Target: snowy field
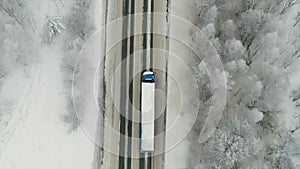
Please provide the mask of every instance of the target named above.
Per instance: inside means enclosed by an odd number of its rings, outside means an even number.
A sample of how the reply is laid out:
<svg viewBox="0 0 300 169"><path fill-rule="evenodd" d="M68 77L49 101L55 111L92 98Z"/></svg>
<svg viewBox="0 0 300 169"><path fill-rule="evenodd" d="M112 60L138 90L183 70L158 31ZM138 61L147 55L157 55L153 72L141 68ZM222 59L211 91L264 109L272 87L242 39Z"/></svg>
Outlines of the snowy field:
<svg viewBox="0 0 300 169"><path fill-rule="evenodd" d="M94 142L88 138L81 128L72 126L73 122L64 120L70 111L68 104L70 89L68 79L72 74L65 71L62 67L67 64L65 57L71 53L67 50L66 45L71 44L75 44L79 41L84 42L85 38L75 36L74 34L71 39L72 23L67 18L77 13L73 11L89 1L48 0L34 1L13 1L1 1L0 20L2 31L0 36L4 44L0 49L3 50L3 54L0 58L5 68L0 82L0 168L92 168L94 160ZM94 26L90 30L99 28L102 23L102 5L100 1L96 3L90 1L91 4L87 5L86 14L90 19ZM25 30L24 39L19 29ZM3 33L11 33L5 37ZM78 55L74 54L74 61Z"/></svg>
<svg viewBox="0 0 300 169"><path fill-rule="evenodd" d="M42 62L37 71L37 75L31 78L34 84L29 90L31 90L21 104L25 104L26 107L16 113L21 113L16 124L14 131L6 131L11 133L5 146L1 151L1 168L91 168L93 151L93 144L80 129L74 132L68 133L67 125L63 123L61 118L66 108L63 83L62 82L62 75L60 71L61 57L62 54L59 42L53 42L57 43L48 49L43 49L40 54L43 56ZM17 80L15 83L18 84ZM9 90L14 90L14 88Z"/></svg>

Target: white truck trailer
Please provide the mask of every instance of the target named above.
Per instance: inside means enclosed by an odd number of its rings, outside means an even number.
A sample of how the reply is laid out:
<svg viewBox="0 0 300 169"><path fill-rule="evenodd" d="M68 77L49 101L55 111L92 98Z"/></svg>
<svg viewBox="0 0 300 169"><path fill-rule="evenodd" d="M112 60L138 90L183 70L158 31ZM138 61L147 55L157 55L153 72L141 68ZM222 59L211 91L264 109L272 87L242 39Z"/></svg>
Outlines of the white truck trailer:
<svg viewBox="0 0 300 169"><path fill-rule="evenodd" d="M141 134L140 143L140 151L141 153L152 152L154 151L154 130L155 110L155 97L154 93L155 89L155 77L153 72L151 71L147 71L142 74L141 88L141 112L140 121L141 125L140 128L140 136Z"/></svg>

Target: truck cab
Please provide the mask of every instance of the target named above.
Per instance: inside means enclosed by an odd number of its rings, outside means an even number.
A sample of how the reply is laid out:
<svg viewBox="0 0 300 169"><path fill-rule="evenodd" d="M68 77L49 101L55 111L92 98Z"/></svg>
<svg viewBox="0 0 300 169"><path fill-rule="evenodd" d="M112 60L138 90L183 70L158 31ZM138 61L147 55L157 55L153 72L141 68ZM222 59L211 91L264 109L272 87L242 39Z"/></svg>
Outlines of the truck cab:
<svg viewBox="0 0 300 169"><path fill-rule="evenodd" d="M154 83L155 81L155 77L154 72L150 71L145 71L142 76L142 82Z"/></svg>

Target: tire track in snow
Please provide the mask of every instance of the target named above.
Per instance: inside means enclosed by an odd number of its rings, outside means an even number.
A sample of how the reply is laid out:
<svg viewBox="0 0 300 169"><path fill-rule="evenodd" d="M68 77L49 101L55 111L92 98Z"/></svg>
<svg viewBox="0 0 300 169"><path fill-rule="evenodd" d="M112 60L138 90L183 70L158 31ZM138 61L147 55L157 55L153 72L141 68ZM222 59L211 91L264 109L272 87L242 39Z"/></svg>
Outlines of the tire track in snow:
<svg viewBox="0 0 300 169"><path fill-rule="evenodd" d="M16 108L16 112L14 116L10 121L6 129L6 131L2 138L1 137L0 146L0 163L2 158L2 155L3 151L4 151L7 144L10 140L18 127L26 117L27 117L28 113L27 109L31 102L32 102L34 93L33 90L37 85L40 79L40 66L35 66L31 71L32 73L30 74L34 76L33 80L31 80L28 88L21 100L18 104Z"/></svg>

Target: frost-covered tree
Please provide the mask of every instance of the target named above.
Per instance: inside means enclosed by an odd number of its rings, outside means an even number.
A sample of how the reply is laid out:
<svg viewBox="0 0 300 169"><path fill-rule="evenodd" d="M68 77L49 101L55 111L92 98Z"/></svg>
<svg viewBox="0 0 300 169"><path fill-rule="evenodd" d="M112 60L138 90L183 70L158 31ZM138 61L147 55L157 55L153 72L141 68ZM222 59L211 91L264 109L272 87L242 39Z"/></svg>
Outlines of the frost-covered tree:
<svg viewBox="0 0 300 169"><path fill-rule="evenodd" d="M17 24L22 25L23 25L29 22L29 12L23 9L27 5L26 1L18 0L1 0L0 3L0 8L1 12L5 13L11 17Z"/></svg>
<svg viewBox="0 0 300 169"><path fill-rule="evenodd" d="M66 19L67 26L69 31L74 35L78 36L82 39L88 38L87 37L89 33L93 28L93 23L90 16L89 15L89 10L92 0L76 0L76 6L73 7L75 8L72 8L71 12L67 18Z"/></svg>
<svg viewBox="0 0 300 169"><path fill-rule="evenodd" d="M14 100L10 99L8 100L3 101L5 102L1 102L0 107L0 136L3 136L3 134L7 126L8 125L11 118L12 115L13 117L13 108L15 105L16 104Z"/></svg>
<svg viewBox="0 0 300 169"><path fill-rule="evenodd" d="M73 99L77 96L72 96L71 90L74 74L78 73L78 66L76 69L76 62L79 56L79 53L85 41L89 36L93 28L93 21L90 15L90 6L93 0L76 0L76 2L69 14L65 18L64 23L66 23L66 33L64 47L65 51L65 55L63 59L62 70L64 73L64 80L66 88L66 97L68 109L63 118L66 123L70 124L70 131L77 129L79 126L79 120L76 114L74 106ZM75 99L80 101L80 98Z"/></svg>
<svg viewBox="0 0 300 169"><path fill-rule="evenodd" d="M211 138L204 143L196 150L200 151L200 155L204 168L211 169L217 169L240 168L245 168L253 166L254 164L259 165L257 164L263 165L260 160L261 159L261 155L264 150L263 143L260 139L256 134L256 130L246 121L242 121L236 118L232 119L225 119L218 125L221 126L217 128Z"/></svg>
<svg viewBox="0 0 300 169"><path fill-rule="evenodd" d="M28 65L37 61L36 45L35 45L32 32L28 31L28 27L25 24L20 18L22 16L17 16L17 14L13 13L15 9L13 5L19 6L20 9L23 4L21 2L17 3L17 1L2 1L0 4L0 49L1 53L0 58L0 75L2 79L8 74L14 70L21 68L25 70Z"/></svg>
<svg viewBox="0 0 300 169"><path fill-rule="evenodd" d="M298 12L296 18L295 16L296 21L294 25L292 26L296 26L300 21L300 12Z"/></svg>
<svg viewBox="0 0 300 169"><path fill-rule="evenodd" d="M283 146L289 140L294 140L293 144L289 144L289 147L295 147L296 143L300 141L296 133L299 131L300 121L299 96L300 82L299 78L300 70L300 63L299 59L300 53L300 27L294 25L297 21L297 16L293 16L291 11L299 7L299 0L237 0L223 1L215 0L211 1L201 0L196 0L196 5L199 11L199 21L198 26L207 36L215 47L220 57L227 75L228 90L227 93L227 101L223 115L223 121L228 121L237 117L239 119L243 121L247 121L252 128L252 135L248 135L249 138L255 137L267 151L263 154L263 162L256 159L251 159L263 164L253 168L296 168L296 164L292 161L298 158L299 161L299 156L291 156L291 148L287 148L282 156L278 157L278 153L274 152L274 147ZM237 168L236 164L242 163L229 163L225 161L238 161L234 156L228 156L227 160L219 160L215 161L212 159L220 157L224 151L216 146L212 154L205 147L218 138L225 142L235 137L225 132L226 124L233 128L236 123L228 124L223 122L219 124L218 128L209 141L205 144L199 145L197 138L202 126L208 110L211 103L210 96L214 94L210 87L209 77L204 67L200 64L194 69L198 82L200 107L199 116L194 126L191 138L193 145L200 148L192 151L193 156L199 158L201 165L211 160L218 166L209 167L228 166L222 168ZM253 145L244 145L245 150ZM222 145L221 141L214 143ZM222 136L222 133L227 135L229 137ZM206 156L196 155L199 154L206 154ZM283 136L284 132L289 138ZM252 168L250 164L248 167Z"/></svg>

